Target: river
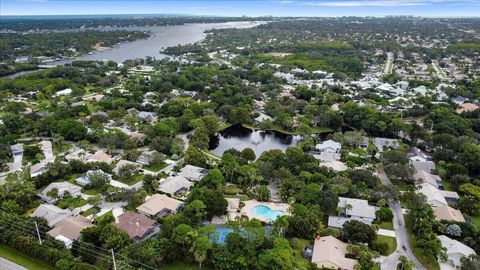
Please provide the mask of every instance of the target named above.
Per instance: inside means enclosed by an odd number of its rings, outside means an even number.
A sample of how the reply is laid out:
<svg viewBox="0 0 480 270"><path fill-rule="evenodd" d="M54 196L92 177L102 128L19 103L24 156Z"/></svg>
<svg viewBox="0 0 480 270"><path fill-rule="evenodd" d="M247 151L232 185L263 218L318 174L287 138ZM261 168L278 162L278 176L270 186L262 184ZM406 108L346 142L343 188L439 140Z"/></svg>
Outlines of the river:
<svg viewBox="0 0 480 270"><path fill-rule="evenodd" d="M109 60L121 63L129 59L144 58L148 56L158 59L162 59L168 57L167 55L160 53L165 49L172 46L190 44L203 40L207 35L205 31L213 29L238 28L248 28L255 27L266 22L237 21L239 22L213 23L202 23L166 26L129 27L123 28L116 28L113 30L130 30L149 31L152 35L148 38L119 44L110 49L80 56L73 59L73 61L80 60L90 60L105 61ZM52 66L69 64L72 60L62 60L49 63L47 63ZM4 76L4 78L14 78L34 71L26 71Z"/></svg>

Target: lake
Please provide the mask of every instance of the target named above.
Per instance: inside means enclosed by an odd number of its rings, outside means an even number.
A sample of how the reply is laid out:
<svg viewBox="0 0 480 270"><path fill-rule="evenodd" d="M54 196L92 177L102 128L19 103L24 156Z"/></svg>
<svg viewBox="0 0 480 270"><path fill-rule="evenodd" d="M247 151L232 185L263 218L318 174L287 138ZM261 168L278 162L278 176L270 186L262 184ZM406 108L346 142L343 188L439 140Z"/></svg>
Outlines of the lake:
<svg viewBox="0 0 480 270"><path fill-rule="evenodd" d="M186 24L182 25L164 26L131 27L123 28L112 28L112 30L128 30L149 31L152 35L148 38L120 44L115 46L111 49L90 54L83 55L73 60L98 60L96 61L110 60L121 63L129 59L142 58L149 56L161 59L168 57L167 55L160 53L165 49L172 46L189 44L201 41L206 37L205 31L213 29L238 28L249 28L257 26L265 22L238 21L240 22ZM69 61L59 61L54 64L66 63Z"/></svg>
<svg viewBox="0 0 480 270"><path fill-rule="evenodd" d="M210 143L209 150L217 156L222 156L225 151L232 148L241 151L246 148L250 148L254 151L257 158L264 152L273 149L279 149L284 151L289 147L294 147L298 145L302 137L298 135L290 135L275 131L253 130L240 125L234 125L217 133L210 138Z"/></svg>
<svg viewBox="0 0 480 270"><path fill-rule="evenodd" d="M111 28L111 30L130 30L149 31L151 35L149 38L118 44L107 50L82 55L71 60L63 60L46 63L50 66L64 65L76 60L105 61L109 60L121 63L129 59L144 58L148 56L154 57L157 59L162 59L170 56L160 53L165 49L172 46L190 44L203 40L207 34L205 31L213 29L238 28L251 28L265 23L266 22L236 21L238 22L214 23L202 23L166 26L129 27L119 28ZM36 71L37 70L32 70L15 73L1 77L3 78L13 78ZM109 30L106 27L101 30ZM79 35L83 34L79 31Z"/></svg>

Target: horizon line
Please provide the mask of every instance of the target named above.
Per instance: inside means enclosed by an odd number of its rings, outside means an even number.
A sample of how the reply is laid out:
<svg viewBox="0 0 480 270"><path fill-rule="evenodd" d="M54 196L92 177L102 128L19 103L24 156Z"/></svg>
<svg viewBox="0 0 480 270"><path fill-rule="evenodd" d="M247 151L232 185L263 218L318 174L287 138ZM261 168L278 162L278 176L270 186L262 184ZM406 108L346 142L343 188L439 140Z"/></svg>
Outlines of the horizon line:
<svg viewBox="0 0 480 270"><path fill-rule="evenodd" d="M213 15L199 14L177 13L99 13L97 14L34 14L36 15L28 14L0 14L0 17L42 17L46 16L50 17L59 16L109 16L113 15L120 16L137 16L141 15L152 16L156 15L173 16L179 16L202 17L213 17L236 18L240 18L244 17L249 18L263 18L267 17L280 18L338 18L342 17L365 18L372 18L395 17L405 17L428 18L480 18L480 15L476 16L475 15L455 16L444 15L430 16L425 16L409 14L396 14L374 15L367 15L359 16L349 15L327 16L314 16L312 15L294 16L257 15Z"/></svg>

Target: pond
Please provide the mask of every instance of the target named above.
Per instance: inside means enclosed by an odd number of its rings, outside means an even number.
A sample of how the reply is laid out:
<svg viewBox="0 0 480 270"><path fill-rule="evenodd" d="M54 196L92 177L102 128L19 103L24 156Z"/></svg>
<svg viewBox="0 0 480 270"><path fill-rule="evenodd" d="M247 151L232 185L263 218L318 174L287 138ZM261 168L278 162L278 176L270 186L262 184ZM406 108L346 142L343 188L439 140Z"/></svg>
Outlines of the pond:
<svg viewBox="0 0 480 270"><path fill-rule="evenodd" d="M217 156L222 156L225 151L233 148L239 151L241 151L246 148L250 148L254 151L257 158L264 152L274 149L279 149L284 151L289 147L294 147L298 145L302 137L298 135L290 135L275 131L253 130L240 125L233 125L221 131L210 138L210 143L209 150Z"/></svg>

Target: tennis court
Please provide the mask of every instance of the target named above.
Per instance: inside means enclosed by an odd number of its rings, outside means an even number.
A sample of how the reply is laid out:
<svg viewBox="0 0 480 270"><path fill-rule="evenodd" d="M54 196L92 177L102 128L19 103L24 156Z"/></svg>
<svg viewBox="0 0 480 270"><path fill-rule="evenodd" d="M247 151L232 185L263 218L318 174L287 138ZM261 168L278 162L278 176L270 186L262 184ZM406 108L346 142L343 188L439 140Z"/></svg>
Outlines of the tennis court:
<svg viewBox="0 0 480 270"><path fill-rule="evenodd" d="M226 239L227 235L233 232L233 229L223 228L218 228L217 231L218 234L215 234L215 236L218 235L218 238L213 240L213 242L215 242L219 244L224 244Z"/></svg>

